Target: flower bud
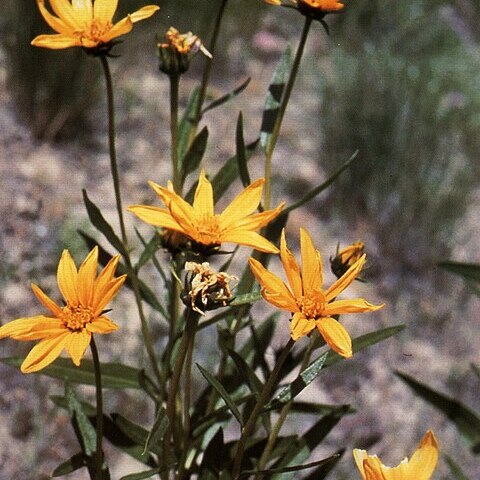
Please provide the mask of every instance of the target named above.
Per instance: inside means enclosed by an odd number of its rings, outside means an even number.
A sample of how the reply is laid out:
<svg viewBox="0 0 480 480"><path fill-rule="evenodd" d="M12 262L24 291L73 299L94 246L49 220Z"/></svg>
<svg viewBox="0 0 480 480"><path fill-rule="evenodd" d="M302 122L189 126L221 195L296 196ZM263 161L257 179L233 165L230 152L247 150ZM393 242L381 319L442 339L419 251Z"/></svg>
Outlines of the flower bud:
<svg viewBox="0 0 480 480"><path fill-rule="evenodd" d="M364 253L365 244L361 241L357 241L339 251L337 246L337 252L335 257L330 257L331 270L338 279L361 257Z"/></svg>

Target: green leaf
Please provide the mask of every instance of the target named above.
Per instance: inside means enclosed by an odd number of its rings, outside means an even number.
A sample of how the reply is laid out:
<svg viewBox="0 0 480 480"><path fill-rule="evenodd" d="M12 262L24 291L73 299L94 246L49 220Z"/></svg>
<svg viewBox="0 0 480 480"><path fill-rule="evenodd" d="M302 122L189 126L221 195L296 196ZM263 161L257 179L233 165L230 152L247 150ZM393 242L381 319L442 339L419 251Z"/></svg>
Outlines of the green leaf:
<svg viewBox="0 0 480 480"><path fill-rule="evenodd" d="M477 377L479 380L480 378L480 368L476 365L472 363L470 365L474 373Z"/></svg>
<svg viewBox="0 0 480 480"><path fill-rule="evenodd" d="M199 88L197 87L192 92L187 103L187 105L180 121L178 131L178 156L180 165L179 166L179 171L182 171L183 167L182 163L190 142L190 137L194 120L195 122L195 113L197 109L199 100Z"/></svg>
<svg viewBox="0 0 480 480"><path fill-rule="evenodd" d="M460 402L441 393L434 390L430 387L417 381L412 377L395 370L395 374L402 380L419 396L428 402L445 415L453 422L458 430L471 446L472 452L477 455L480 454L480 418L477 414Z"/></svg>
<svg viewBox="0 0 480 480"><path fill-rule="evenodd" d="M480 282L480 265L476 264L463 263L459 262L447 261L438 262L438 266L451 272L452 273L462 276L464 279L476 282Z"/></svg>
<svg viewBox="0 0 480 480"><path fill-rule="evenodd" d="M302 437L310 451L313 451L323 440L337 424L341 420L343 416L342 414L330 414L326 415L317 421L307 432L302 435Z"/></svg>
<svg viewBox="0 0 480 480"><path fill-rule="evenodd" d="M269 143L279 111L281 101L286 84L292 65L291 50L290 46L289 45L281 56L278 64L275 70L267 94L263 114L261 128L260 140L261 146L265 149Z"/></svg>
<svg viewBox="0 0 480 480"><path fill-rule="evenodd" d="M243 426L243 419L241 414L230 395L227 392L223 386L219 381L214 378L211 374L197 363L196 364L201 373L207 381L217 392L222 398L226 404L241 426Z"/></svg>
<svg viewBox="0 0 480 480"><path fill-rule="evenodd" d="M146 439L144 449L144 453L150 449L150 445L160 445L164 435L168 428L169 422L167 417L165 408L160 407L158 411L153 425Z"/></svg>
<svg viewBox="0 0 480 480"><path fill-rule="evenodd" d="M91 222L105 237L110 243L123 257L127 257L128 253L123 244L123 243L115 233L113 229L103 216L100 210L89 198L85 189L82 190L84 203L87 210L88 216Z"/></svg>
<svg viewBox="0 0 480 480"><path fill-rule="evenodd" d="M159 467L152 469L149 470L123 476L119 479L122 480L142 480L150 478L155 475L161 472L163 470Z"/></svg>
<svg viewBox="0 0 480 480"><path fill-rule="evenodd" d="M223 455L224 451L224 440L223 429L220 427L210 441L205 449L201 465L202 469L207 468L216 472L220 471L225 460Z"/></svg>
<svg viewBox="0 0 480 480"><path fill-rule="evenodd" d="M138 272L155 254L161 247L161 239L157 232L155 232L149 241L145 244L143 238L140 234L136 228L137 235L144 244L144 249L141 254L139 259L135 266L135 270Z"/></svg>
<svg viewBox="0 0 480 480"><path fill-rule="evenodd" d="M260 380L255 373L243 358L238 353L231 349L227 349L228 353L234 362L240 374L245 380L249 387L252 392L256 395L260 393L263 387L263 384Z"/></svg>
<svg viewBox="0 0 480 480"><path fill-rule="evenodd" d="M207 127L204 127L197 136L196 135L184 157L182 164L182 181L184 181L188 175L196 170L200 164L204 156L207 146L208 139L209 133Z"/></svg>
<svg viewBox="0 0 480 480"><path fill-rule="evenodd" d="M284 216L304 205L306 203L313 199L331 185L343 172L349 168L358 155L358 149L345 163L324 182L310 191L301 199L293 204L284 209L279 216Z"/></svg>
<svg viewBox="0 0 480 480"><path fill-rule="evenodd" d="M260 292L250 292L252 293L248 293L236 296L229 305L230 306L234 307L243 305L247 304L251 304L255 303L263 298Z"/></svg>
<svg viewBox="0 0 480 480"><path fill-rule="evenodd" d="M94 367L92 360L84 359L79 367L75 366L70 359L64 358L58 358L51 365L35 373L57 378L70 380L70 382L80 384L95 385ZM140 389L139 378L140 371L135 368L118 363L102 363L101 366L103 388L120 389L129 388ZM7 358L0 358L0 362L19 368L24 359L20 357L9 357Z"/></svg>
<svg viewBox="0 0 480 480"><path fill-rule="evenodd" d="M445 454L445 459L450 469L452 475L454 476L455 480L469 480L469 479L462 470L460 466L449 456Z"/></svg>
<svg viewBox="0 0 480 480"><path fill-rule="evenodd" d="M50 477L59 477L73 472L88 465L88 458L83 452L79 452L66 461L61 464L55 468Z"/></svg>
<svg viewBox="0 0 480 480"><path fill-rule="evenodd" d="M247 87L251 80L250 76L239 86L237 87L231 92L213 101L205 107L202 111L202 116L206 112L219 106L227 102L236 96L240 93Z"/></svg>
<svg viewBox="0 0 480 480"><path fill-rule="evenodd" d="M250 176L248 170L246 152L246 147L244 139L243 128L243 116L241 111L238 117L236 128L236 155L238 167L240 178L244 187L250 186L251 182Z"/></svg>
<svg viewBox="0 0 480 480"><path fill-rule="evenodd" d="M346 415L356 413L356 410L348 404L333 405L325 404L320 404L305 402L294 402L292 405L291 410L299 413L319 415L326 415L330 414L339 415Z"/></svg>
<svg viewBox="0 0 480 480"><path fill-rule="evenodd" d="M385 328L355 338L352 342L352 347L354 354L366 348L392 336L402 331L405 327L404 324ZM330 350L324 364L324 368L330 367L345 358Z"/></svg>
<svg viewBox="0 0 480 480"><path fill-rule="evenodd" d="M336 459L335 459L330 462L320 466L303 479L305 480L324 480L330 472L332 470L333 470L345 451L344 449L343 449L336 452L335 455L337 455Z"/></svg>
<svg viewBox="0 0 480 480"><path fill-rule="evenodd" d="M285 404L292 400L319 375L324 365L328 355L328 351L313 362L304 370L299 374L297 378L284 388L280 392L274 399L265 406L265 410L273 409Z"/></svg>

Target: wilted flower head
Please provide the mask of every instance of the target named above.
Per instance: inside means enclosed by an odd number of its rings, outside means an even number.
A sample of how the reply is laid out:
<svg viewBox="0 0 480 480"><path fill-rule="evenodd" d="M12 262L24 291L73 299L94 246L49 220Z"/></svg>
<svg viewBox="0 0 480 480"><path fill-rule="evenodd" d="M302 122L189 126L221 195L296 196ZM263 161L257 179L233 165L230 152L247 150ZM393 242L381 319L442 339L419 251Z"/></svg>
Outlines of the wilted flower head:
<svg viewBox="0 0 480 480"><path fill-rule="evenodd" d="M238 279L223 272L215 272L210 266L208 262L199 263L191 262L186 262L185 267L187 274L185 281L185 288L182 294L182 299L186 306L203 315L207 311L227 306L232 297L229 283Z"/></svg>
<svg viewBox="0 0 480 480"><path fill-rule="evenodd" d="M388 467L382 464L379 458L375 455L371 456L364 450L355 449L353 453L357 466L362 476L363 480L429 480L434 472L438 459L438 445L433 432L428 431L422 439L417 449L409 461L406 457L397 467Z"/></svg>
<svg viewBox="0 0 480 480"><path fill-rule="evenodd" d="M365 246L361 240L350 245L339 251L337 246L337 252L335 257L330 257L331 270L337 278L341 277L348 269L350 267L364 254Z"/></svg>
<svg viewBox="0 0 480 480"><path fill-rule="evenodd" d="M31 43L32 45L51 49L62 49L72 47L82 47L89 50L106 53L110 48L114 39L131 31L134 23L150 17L160 8L156 4L143 7L114 24L113 17L117 8L118 0L48 0L54 13L53 15L45 6L45 0L37 0L38 7L43 17L50 27L57 32L56 34L42 35L37 36Z"/></svg>
<svg viewBox="0 0 480 480"><path fill-rule="evenodd" d="M313 18L320 21L327 13L338 13L344 9L344 4L337 0L263 0L267 3L274 5L278 5L297 9L302 14Z"/></svg>
<svg viewBox="0 0 480 480"><path fill-rule="evenodd" d="M90 343L92 333L106 334L117 330L118 326L104 314L105 307L115 296L126 279L126 274L115 279L114 275L119 261L119 256L113 257L97 277L98 257L98 250L96 246L88 255L78 270L68 251L64 250L58 266L57 281L66 306L61 307L44 293L37 285L32 284L32 290L37 298L50 312L49 316L41 315L18 319L3 325L0 329L0 338L10 337L22 341L41 340L28 354L21 366L22 373L30 373L43 369L51 363L66 349L75 365L79 366L86 349Z"/></svg>
<svg viewBox="0 0 480 480"><path fill-rule="evenodd" d="M157 43L158 52L160 60L160 70L168 74L181 74L188 70L190 58L200 51L207 57L212 58L211 54L205 47L201 39L196 35L191 32L181 34L175 27L170 27L165 34L165 41L161 43Z"/></svg>
<svg viewBox="0 0 480 480"><path fill-rule="evenodd" d="M200 175L192 206L173 190L173 184L169 181L167 189L151 181L149 184L167 208L142 205L132 205L128 209L146 223L179 232L192 240L192 246L202 251L203 255L216 251L223 242L245 245L266 253L278 253L278 249L273 244L255 231L265 226L279 215L284 206L283 202L276 208L258 213L254 213L260 203L265 179L258 179L250 185L231 202L221 214L214 214L214 202L212 185L206 177L205 173L202 169Z"/></svg>
<svg viewBox="0 0 480 480"><path fill-rule="evenodd" d="M320 252L316 249L310 236L306 230L300 228L301 257L302 261L301 269L286 243L284 230L282 233L280 247L280 256L290 287L279 278L263 267L259 261L249 258L250 267L256 279L262 288L261 292L265 300L278 308L291 312L293 316L290 325L292 339L296 340L309 334L316 328L330 347L336 352L344 357L352 357L352 345L350 336L344 327L333 317L337 315L351 313L361 313L380 309L384 305L373 305L361 298L357 298L345 300L336 300L337 296L351 284L360 273L366 260L363 254L331 287L324 291L323 286L322 262Z"/></svg>

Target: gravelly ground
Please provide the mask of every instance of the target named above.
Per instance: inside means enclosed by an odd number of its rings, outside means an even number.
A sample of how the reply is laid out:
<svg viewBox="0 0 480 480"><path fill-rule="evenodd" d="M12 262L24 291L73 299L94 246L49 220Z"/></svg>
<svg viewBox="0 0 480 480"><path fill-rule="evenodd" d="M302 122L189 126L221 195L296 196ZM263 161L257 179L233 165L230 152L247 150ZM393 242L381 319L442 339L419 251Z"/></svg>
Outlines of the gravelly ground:
<svg viewBox="0 0 480 480"><path fill-rule="evenodd" d="M418 399L391 374L395 367L458 397L479 410L478 384L469 372L469 362L480 363L478 328L478 301L467 297L460 281L448 276L450 296L440 300L431 295L432 286L416 286L416 299L406 295L389 304L395 286L386 274L370 285L357 285L358 293L376 301L385 300L388 305L382 313L346 320L347 327L355 336L380 327L406 322L411 328L407 332L361 354L318 380L304 396L325 402L352 403L359 412L344 419L328 438L321 453L329 453L344 445L349 449L367 444L387 462L395 463L412 450L425 430L430 427L437 433L444 452L456 456L473 478L479 478L480 470L449 423ZM75 228L87 225L80 190L85 187L114 225L116 221L108 163L102 105L92 113L99 131L91 144L46 145L36 142L25 128L16 122L5 84L5 66L0 64L0 215L2 219L0 234L0 318L2 322L39 312L28 285L34 280L51 292L55 291L54 269L60 252L59 241L75 243ZM61 392L60 383L37 376L24 376L7 367L0 367L3 379L0 388L0 479L15 478L21 480L46 478L56 464L77 451L66 415L53 410L48 395ZM164 184L169 175L167 111L157 99L167 99L168 84L151 69L147 73L129 70L114 71L119 109L118 119L118 145L125 204L150 202L154 198L145 183L149 178ZM241 109L247 121L246 137L252 139L258 129L265 90L272 71L275 52L269 52L246 64L228 66L212 88L215 96L249 75L254 79L243 96L204 120L210 126L211 136L205 167L214 172L221 159L229 158L234 149L234 131L237 112ZM292 99L275 162L282 167L274 192L276 200L296 198L295 182L314 186L324 178L316 163L318 132L314 119L318 106L317 99L298 93ZM332 253L338 241L345 243L360 237L368 238L373 225L366 225L358 231L338 236L338 227L319 222L316 211L321 204L317 202L292 216L288 230L293 237L300 226L308 226L323 251ZM108 358L135 363L140 354L136 339L137 317L127 297L114 310L127 319L116 339L105 338L103 353ZM479 234L478 195L462 227L471 237L454 252L457 259L480 261L475 239ZM434 322L424 326L415 322L419 306L431 316L451 316L451 320L436 327ZM352 460L348 453L332 479L356 478ZM2 342L2 356L26 351L29 347L6 340ZM107 398L110 408L123 410L131 404L131 395ZM113 472L113 479L138 468L122 457ZM308 87L310 79L305 75L299 81L299 92ZM261 159L259 155L251 170L261 176ZM435 478L449 478L443 462ZM267 36L256 38L258 48L265 44ZM128 217L130 228L134 223L145 232L149 230ZM81 472L65 478L81 479L86 477ZM319 40L315 37L310 48L319 48ZM191 79L183 84L184 92L191 87ZM158 327L154 332L161 337L162 328Z"/></svg>

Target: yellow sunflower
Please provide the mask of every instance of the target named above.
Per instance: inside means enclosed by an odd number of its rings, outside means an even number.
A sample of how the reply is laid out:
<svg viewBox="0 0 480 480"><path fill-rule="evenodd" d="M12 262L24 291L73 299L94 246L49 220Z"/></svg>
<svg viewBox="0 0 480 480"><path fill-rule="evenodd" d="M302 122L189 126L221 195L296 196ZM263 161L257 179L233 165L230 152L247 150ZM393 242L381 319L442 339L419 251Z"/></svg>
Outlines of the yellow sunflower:
<svg viewBox="0 0 480 480"><path fill-rule="evenodd" d="M323 288L322 262L320 252L316 249L310 236L306 230L300 228L301 256L302 264L300 268L294 256L287 246L284 231L282 233L280 247L280 256L289 284L290 288L280 279L262 266L260 262L252 258L249 259L251 269L256 279L261 286L264 299L276 307L294 313L290 324L292 340L296 340L309 334L316 328L330 347L336 352L344 357L352 357L352 345L350 336L346 330L333 316L342 314L367 312L380 309L384 305L373 305L361 298L357 298L346 300L336 300L337 296L351 284L360 273L367 257L363 254L332 286L325 290Z"/></svg>
<svg viewBox="0 0 480 480"><path fill-rule="evenodd" d="M43 369L51 363L66 349L75 365L79 366L93 333L107 334L117 330L118 326L104 314L105 307L115 296L126 279L126 274L116 278L114 276L119 260L119 256L113 257L97 277L98 257L98 249L96 246L88 255L78 270L69 252L64 250L58 266L57 275L58 286L65 302L65 306L61 307L44 293L37 285L32 284L32 289L37 299L51 312L49 316L42 315L14 320L0 327L0 338L10 337L22 341L40 340L27 356L21 366L22 373L31 373Z"/></svg>
<svg viewBox="0 0 480 480"><path fill-rule="evenodd" d="M50 27L58 33L38 36L31 42L32 45L51 49L62 49L72 47L83 47L87 49L93 49L107 45L114 39L131 31L134 23L150 17L160 8L156 4L143 7L114 24L113 17L117 8L118 0L49 0L54 15L45 7L45 0L37 0L38 7L43 17Z"/></svg>
<svg viewBox="0 0 480 480"><path fill-rule="evenodd" d="M198 244L208 247L217 247L223 243L234 243L248 246L263 252L278 253L278 249L269 241L256 232L277 217L285 205L283 201L277 208L259 213L254 213L261 201L264 179L258 179L251 184L230 203L221 214L214 214L214 202L212 186L202 169L192 206L174 191L172 183L168 182L168 188L162 187L150 180L149 184L167 208L161 208L153 206L139 205L131 205L128 209L146 223L179 232Z"/></svg>
<svg viewBox="0 0 480 480"><path fill-rule="evenodd" d="M274 5L278 5L295 8L304 15L319 19L323 18L327 13L337 13L343 10L345 6L343 3L337 0L263 0L267 3Z"/></svg>
<svg viewBox="0 0 480 480"><path fill-rule="evenodd" d="M363 480L429 480L434 472L438 459L438 444L433 432L428 431L422 439L417 449L409 461L406 457L397 467L387 467L381 463L380 459L375 455L371 456L364 450L355 449L353 453L357 466L362 476Z"/></svg>

